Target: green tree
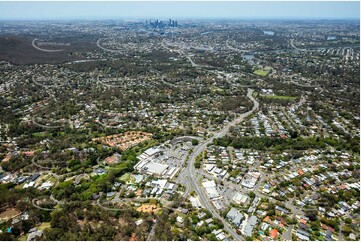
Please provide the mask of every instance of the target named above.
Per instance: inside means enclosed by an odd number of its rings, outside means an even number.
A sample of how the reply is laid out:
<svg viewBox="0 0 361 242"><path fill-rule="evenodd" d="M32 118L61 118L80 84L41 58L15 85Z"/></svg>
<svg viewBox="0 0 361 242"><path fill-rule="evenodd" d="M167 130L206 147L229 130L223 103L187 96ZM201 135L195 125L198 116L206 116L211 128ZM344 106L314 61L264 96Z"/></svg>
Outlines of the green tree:
<svg viewBox="0 0 361 242"><path fill-rule="evenodd" d="M349 226L345 225L342 227L342 233L343 233L348 236L352 231L352 230Z"/></svg>
<svg viewBox="0 0 361 242"><path fill-rule="evenodd" d="M195 161L194 164L195 168L199 169L201 166L201 162L199 161Z"/></svg>
<svg viewBox="0 0 361 242"><path fill-rule="evenodd" d="M199 144L199 141L196 139L192 139L192 145L195 146Z"/></svg>
<svg viewBox="0 0 361 242"><path fill-rule="evenodd" d="M316 209L314 209L310 210L312 209L308 210L305 212L305 215L312 221L316 221L318 216L318 213Z"/></svg>

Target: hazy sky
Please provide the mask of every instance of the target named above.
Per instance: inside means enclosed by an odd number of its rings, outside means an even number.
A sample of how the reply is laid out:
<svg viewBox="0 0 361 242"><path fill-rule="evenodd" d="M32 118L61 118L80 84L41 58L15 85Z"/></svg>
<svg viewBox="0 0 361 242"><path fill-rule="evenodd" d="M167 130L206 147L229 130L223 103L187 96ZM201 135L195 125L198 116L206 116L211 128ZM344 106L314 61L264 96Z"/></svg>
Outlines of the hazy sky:
<svg viewBox="0 0 361 242"><path fill-rule="evenodd" d="M132 2L127 2L0 2L0 19L17 19L21 20L26 19L55 19L59 20L66 19L105 19L135 17L150 17L154 18L171 17L178 18L182 17L187 18L354 18L359 19L360 15L360 1L354 1L350 2L342 1L337 2L333 1L327 2L323 1L317 2L269 2L226 2L224 1L214 2Z"/></svg>

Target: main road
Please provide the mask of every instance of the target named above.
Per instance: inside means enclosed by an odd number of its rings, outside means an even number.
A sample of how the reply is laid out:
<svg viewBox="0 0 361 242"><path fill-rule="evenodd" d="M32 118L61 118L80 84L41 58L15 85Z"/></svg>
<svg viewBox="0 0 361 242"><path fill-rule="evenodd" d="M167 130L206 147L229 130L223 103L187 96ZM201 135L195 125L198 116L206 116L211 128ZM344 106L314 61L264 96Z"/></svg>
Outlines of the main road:
<svg viewBox="0 0 361 242"><path fill-rule="evenodd" d="M193 152L189 157L189 161L185 170L187 177L190 182L187 184L190 184L199 197L201 202L205 208L211 212L214 217L219 219L224 223L224 227L233 238L235 240L244 240L244 238L236 233L234 229L220 216L202 190L195 175L196 174L194 165L196 157L203 152L206 148L208 144L212 143L214 139L221 137L225 135L229 132L230 127L237 124L241 122L248 116L258 109L259 103L254 99L252 95L253 93L253 89L248 88L247 97L251 99L253 103L253 108L249 111L240 115L239 117L230 122L221 130L217 132L211 137L207 139L194 148Z"/></svg>

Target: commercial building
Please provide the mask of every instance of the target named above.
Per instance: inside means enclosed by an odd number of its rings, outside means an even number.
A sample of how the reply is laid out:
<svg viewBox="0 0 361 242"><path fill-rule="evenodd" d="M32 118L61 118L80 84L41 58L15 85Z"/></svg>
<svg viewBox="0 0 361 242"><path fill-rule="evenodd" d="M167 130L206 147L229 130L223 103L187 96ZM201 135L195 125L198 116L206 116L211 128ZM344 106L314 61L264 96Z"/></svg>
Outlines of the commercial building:
<svg viewBox="0 0 361 242"><path fill-rule="evenodd" d="M139 172L149 174L147 175L152 175L165 177L170 178L172 179L176 174L178 172L179 168L173 167L168 167L170 166L166 164L165 165L160 156L161 152L162 151L158 148L149 148L140 155L136 157L140 160L134 167L134 169L138 170Z"/></svg>
<svg viewBox="0 0 361 242"><path fill-rule="evenodd" d="M247 236L252 236L253 229L254 227L257 223L257 217L255 216L251 216L248 220L246 225L244 229L244 235Z"/></svg>
<svg viewBox="0 0 361 242"><path fill-rule="evenodd" d="M244 218L243 213L242 213L236 209L232 207L230 211L228 212L226 216L229 221L237 227L239 227L240 226L243 219Z"/></svg>
<svg viewBox="0 0 361 242"><path fill-rule="evenodd" d="M214 180L210 180L212 181L206 181L202 183L202 185L205 189L210 199L218 198L220 196L216 188L216 184L215 184Z"/></svg>
<svg viewBox="0 0 361 242"><path fill-rule="evenodd" d="M247 196L240 193L236 193L233 197L232 200L237 204L243 204L247 202L248 198Z"/></svg>

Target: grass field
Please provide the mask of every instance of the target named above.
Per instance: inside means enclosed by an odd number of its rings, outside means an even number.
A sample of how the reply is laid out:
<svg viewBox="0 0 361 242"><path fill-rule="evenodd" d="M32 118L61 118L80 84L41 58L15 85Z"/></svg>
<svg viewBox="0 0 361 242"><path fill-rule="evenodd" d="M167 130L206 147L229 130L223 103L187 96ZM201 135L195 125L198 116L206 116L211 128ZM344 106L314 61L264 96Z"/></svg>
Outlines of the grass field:
<svg viewBox="0 0 361 242"><path fill-rule="evenodd" d="M266 76L271 72L272 68L270 67L266 67L263 69L255 70L253 73L256 75L264 77Z"/></svg>
<svg viewBox="0 0 361 242"><path fill-rule="evenodd" d="M47 137L47 133L45 132L39 132L35 133L32 133L32 136L38 138L43 138Z"/></svg>
<svg viewBox="0 0 361 242"><path fill-rule="evenodd" d="M119 178L120 180L125 182L129 180L130 178L130 173L126 173L124 174Z"/></svg>
<svg viewBox="0 0 361 242"><path fill-rule="evenodd" d="M39 230L43 230L47 228L50 228L51 227L50 222L45 222L41 224L38 228Z"/></svg>
<svg viewBox="0 0 361 242"><path fill-rule="evenodd" d="M53 183L51 184L55 184L57 180L54 176L52 176L48 178L47 181ZM49 178L50 178L50 179L49 180Z"/></svg>
<svg viewBox="0 0 361 242"><path fill-rule="evenodd" d="M221 88L212 86L211 89L212 92L214 93L218 92L222 92L224 90L222 89Z"/></svg>
<svg viewBox="0 0 361 242"><path fill-rule="evenodd" d="M286 100L293 101L299 97L285 96L280 96L276 95L272 96L273 95L269 95L264 97L271 99L275 99Z"/></svg>
<svg viewBox="0 0 361 242"><path fill-rule="evenodd" d="M17 239L20 241L26 241L28 236L28 234L25 234L23 235Z"/></svg>

